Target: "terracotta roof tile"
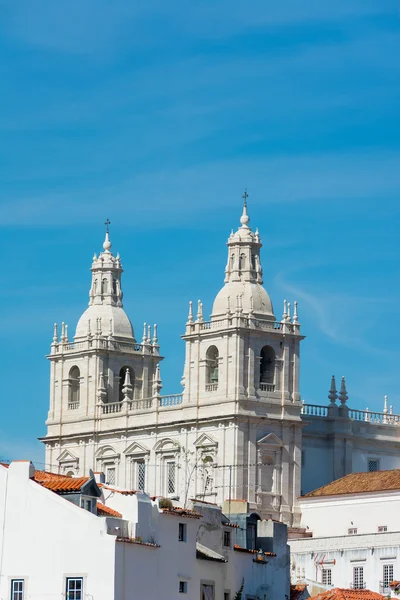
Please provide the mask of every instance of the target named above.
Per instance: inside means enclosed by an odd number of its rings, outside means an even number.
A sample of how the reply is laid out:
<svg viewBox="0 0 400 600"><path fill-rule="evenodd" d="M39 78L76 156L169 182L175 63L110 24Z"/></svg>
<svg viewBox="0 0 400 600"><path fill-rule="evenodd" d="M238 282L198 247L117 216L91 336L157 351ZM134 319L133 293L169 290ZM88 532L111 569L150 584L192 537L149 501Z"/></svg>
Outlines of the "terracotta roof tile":
<svg viewBox="0 0 400 600"><path fill-rule="evenodd" d="M35 471L34 480L45 488L55 492L68 492L79 491L82 487L89 479L89 477L80 477L76 478L68 476L51 473L44 471Z"/></svg>
<svg viewBox="0 0 400 600"><path fill-rule="evenodd" d="M297 600L301 597L303 593L307 588L307 584L305 583L299 583L290 586L290 600Z"/></svg>
<svg viewBox="0 0 400 600"><path fill-rule="evenodd" d="M101 483L99 483L98 486L99 487L103 489L124 495L134 495L138 492L135 490L123 490L111 487Z"/></svg>
<svg viewBox="0 0 400 600"><path fill-rule="evenodd" d="M373 492L395 490L400 490L400 468L395 470L379 471L374 472L352 473L343 477L304 495L303 498L312 497L336 495L352 494Z"/></svg>
<svg viewBox="0 0 400 600"><path fill-rule="evenodd" d="M115 541L119 542L123 542L126 543L135 544L148 547L158 548L162 547L158 544L149 542L144 542L138 539L126 538L120 537Z"/></svg>
<svg viewBox="0 0 400 600"><path fill-rule="evenodd" d="M226 521L222 521L222 525L228 527L234 528L236 529L240 529L240 526L235 523Z"/></svg>
<svg viewBox="0 0 400 600"><path fill-rule="evenodd" d="M111 516L115 517L122 518L122 514L115 510L99 502L97 502L97 514L101 516Z"/></svg>
<svg viewBox="0 0 400 600"><path fill-rule="evenodd" d="M309 600L383 600L385 597L378 593L363 589L350 589L332 588L334 589L327 590L313 597Z"/></svg>

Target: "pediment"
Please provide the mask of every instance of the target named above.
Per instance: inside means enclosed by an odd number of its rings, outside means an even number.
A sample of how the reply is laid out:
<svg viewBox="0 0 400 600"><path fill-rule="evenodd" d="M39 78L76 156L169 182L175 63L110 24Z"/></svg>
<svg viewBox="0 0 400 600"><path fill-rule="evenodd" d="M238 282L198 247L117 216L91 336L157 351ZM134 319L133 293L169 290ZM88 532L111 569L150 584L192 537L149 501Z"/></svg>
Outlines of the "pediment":
<svg viewBox="0 0 400 600"><path fill-rule="evenodd" d="M56 460L60 463L78 463L79 459L70 452L68 450L64 450L59 456Z"/></svg>
<svg viewBox="0 0 400 600"><path fill-rule="evenodd" d="M259 440L258 440L257 444L273 447L281 447L284 445L281 439L276 436L275 434L271 433L270 433Z"/></svg>
<svg viewBox="0 0 400 600"><path fill-rule="evenodd" d="M121 455L117 453L113 447L109 446L103 446L105 447L101 447L96 451L95 456L96 459L117 458L121 457L119 456Z"/></svg>
<svg viewBox="0 0 400 600"><path fill-rule="evenodd" d="M168 438L167 438L160 440L155 444L154 449L155 452L159 452L168 451L177 452L179 449L179 444L175 442Z"/></svg>
<svg viewBox="0 0 400 600"><path fill-rule="evenodd" d="M124 452L125 455L129 456L134 455L138 455L149 454L150 452L149 448L140 444L137 442L133 442Z"/></svg>
<svg viewBox="0 0 400 600"><path fill-rule="evenodd" d="M197 448L202 447L214 447L218 446L218 442L213 438L210 436L206 434L202 434L194 443L194 444Z"/></svg>

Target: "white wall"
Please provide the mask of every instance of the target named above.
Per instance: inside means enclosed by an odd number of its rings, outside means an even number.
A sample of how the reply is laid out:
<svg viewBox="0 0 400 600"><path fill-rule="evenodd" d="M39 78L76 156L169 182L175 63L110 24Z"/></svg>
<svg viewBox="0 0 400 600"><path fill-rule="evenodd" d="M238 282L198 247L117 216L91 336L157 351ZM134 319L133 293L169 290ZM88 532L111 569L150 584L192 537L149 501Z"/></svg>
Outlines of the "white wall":
<svg viewBox="0 0 400 600"><path fill-rule="evenodd" d="M349 528L357 528L359 534L378 532L378 526L387 526L389 531L400 531L400 491L386 492L364 494L353 494L349 496L337 496L300 499L300 506L302 514L302 527L306 527L312 532L314 537L319 537L347 535Z"/></svg>
<svg viewBox="0 0 400 600"><path fill-rule="evenodd" d="M115 538L105 534L106 519L97 517L60 497L29 479L29 462L14 462L7 468L0 466L0 529L3 533L0 545L0 598L9 598L12 578L24 578L26 582L26 596L32 598L60 598L65 592L65 576L81 576L85 578L84 592L99 600L109 600L114 595L114 558Z"/></svg>

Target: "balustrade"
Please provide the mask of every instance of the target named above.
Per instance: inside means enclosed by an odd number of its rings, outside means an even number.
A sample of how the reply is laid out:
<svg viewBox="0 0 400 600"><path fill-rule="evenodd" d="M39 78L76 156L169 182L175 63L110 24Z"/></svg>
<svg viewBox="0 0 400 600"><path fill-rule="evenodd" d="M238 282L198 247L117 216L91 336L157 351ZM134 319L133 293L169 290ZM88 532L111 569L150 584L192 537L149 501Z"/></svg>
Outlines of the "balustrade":
<svg viewBox="0 0 400 600"><path fill-rule="evenodd" d="M216 383L212 383L214 384L206 384L205 388L207 392L208 391L217 391L218 389L218 384Z"/></svg>
<svg viewBox="0 0 400 600"><path fill-rule="evenodd" d="M303 403L301 410L301 414L309 416L313 416L326 417L328 416L328 407L319 405L305 404Z"/></svg>
<svg viewBox="0 0 400 600"><path fill-rule="evenodd" d="M68 410L74 410L79 408L79 402L69 402L68 405Z"/></svg>
<svg viewBox="0 0 400 600"><path fill-rule="evenodd" d="M267 383L260 383L260 391L272 392L275 391L275 384Z"/></svg>
<svg viewBox="0 0 400 600"><path fill-rule="evenodd" d="M167 396L162 396L159 400L159 406L161 407L178 405L182 403L183 399L183 394L177 394L173 395Z"/></svg>

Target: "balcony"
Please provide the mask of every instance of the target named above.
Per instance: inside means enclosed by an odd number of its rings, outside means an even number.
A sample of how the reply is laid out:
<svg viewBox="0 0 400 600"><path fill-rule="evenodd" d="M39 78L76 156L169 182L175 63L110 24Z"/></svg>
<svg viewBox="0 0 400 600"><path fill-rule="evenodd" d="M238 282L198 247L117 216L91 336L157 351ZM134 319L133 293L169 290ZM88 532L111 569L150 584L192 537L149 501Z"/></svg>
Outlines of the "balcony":
<svg viewBox="0 0 400 600"><path fill-rule="evenodd" d="M267 392L274 392L275 390L275 384L269 383L260 383L260 391Z"/></svg>
<svg viewBox="0 0 400 600"><path fill-rule="evenodd" d="M218 390L218 383L213 383L209 384L206 384L205 390L209 392L216 391Z"/></svg>
<svg viewBox="0 0 400 600"><path fill-rule="evenodd" d="M350 589L366 589L366 583L365 581L361 581L359 582L351 582L349 586Z"/></svg>

